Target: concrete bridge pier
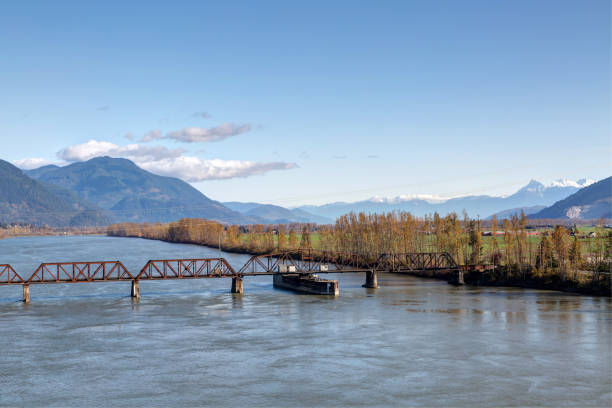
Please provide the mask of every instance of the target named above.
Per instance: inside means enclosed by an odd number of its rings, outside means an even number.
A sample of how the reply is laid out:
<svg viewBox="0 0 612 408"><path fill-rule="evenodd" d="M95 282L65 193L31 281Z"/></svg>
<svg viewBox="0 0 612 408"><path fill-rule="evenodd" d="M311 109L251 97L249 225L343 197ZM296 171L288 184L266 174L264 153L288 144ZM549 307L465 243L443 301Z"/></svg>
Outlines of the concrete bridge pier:
<svg viewBox="0 0 612 408"><path fill-rule="evenodd" d="M26 303L30 303L30 288L29 284L23 284L23 302Z"/></svg>
<svg viewBox="0 0 612 408"><path fill-rule="evenodd" d="M139 282L138 280L132 280L131 289L131 297L136 299L140 299L140 295Z"/></svg>
<svg viewBox="0 0 612 408"><path fill-rule="evenodd" d="M457 274L457 284L459 285L463 285L465 284L464 277L464 272L461 270L459 270Z"/></svg>
<svg viewBox="0 0 612 408"><path fill-rule="evenodd" d="M366 288L378 288L377 275L376 271L372 270L366 272L366 278L364 286L363 284L362 286Z"/></svg>
<svg viewBox="0 0 612 408"><path fill-rule="evenodd" d="M464 271L460 270L456 270L453 276L452 274L449 283L450 283L454 285L463 285L465 284L464 277Z"/></svg>
<svg viewBox="0 0 612 408"><path fill-rule="evenodd" d="M231 293L235 293L242 294L243 292L243 279L240 277L234 277L233 276L232 281Z"/></svg>

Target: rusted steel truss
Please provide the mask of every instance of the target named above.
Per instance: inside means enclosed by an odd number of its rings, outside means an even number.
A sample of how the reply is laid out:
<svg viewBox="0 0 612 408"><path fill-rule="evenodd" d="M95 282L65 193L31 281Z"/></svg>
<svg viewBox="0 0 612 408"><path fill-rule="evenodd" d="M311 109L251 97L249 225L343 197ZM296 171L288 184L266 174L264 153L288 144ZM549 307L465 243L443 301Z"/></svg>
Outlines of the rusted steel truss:
<svg viewBox="0 0 612 408"><path fill-rule="evenodd" d="M138 274L131 274L120 261L79 262L42 263L28 279L24 279L9 265L0 263L0 285L50 283L68 283L102 281L157 280L168 279L232 277L267 275L278 273L332 273L378 271L398 272L420 270L445 269L459 269L458 265L448 253L416 253L382 254L374 263L366 263L359 255L346 253L307 250L281 251L268 254L253 256L237 271L223 258L182 259L164 260L149 260Z"/></svg>
<svg viewBox="0 0 612 408"><path fill-rule="evenodd" d="M322 273L362 272L370 269L363 267L360 263L360 259L356 254L336 253L323 251L303 250L297 251L280 251L268 254L252 256L242 267L237 274L242 276L255 275L266 275L276 273L299 273L303 274Z"/></svg>
<svg viewBox="0 0 612 408"><path fill-rule="evenodd" d="M101 261L99 262L74 262L52 263L44 263L39 266L28 280L24 282L28 284L45 283L70 283L100 281L124 281L135 279L120 261Z"/></svg>
<svg viewBox="0 0 612 408"><path fill-rule="evenodd" d="M208 258L206 259L185 259L163 260L149 260L134 279L138 280L176 279L187 278L233 277L238 276L229 263L223 258Z"/></svg>
<svg viewBox="0 0 612 408"><path fill-rule="evenodd" d="M23 280L20 276L10 265L6 264L0 264L0 284L22 284Z"/></svg>
<svg viewBox="0 0 612 408"><path fill-rule="evenodd" d="M381 254L376 263L375 270L384 270L394 272L425 270L458 269L459 267L450 254L443 252L435 253L413 253Z"/></svg>

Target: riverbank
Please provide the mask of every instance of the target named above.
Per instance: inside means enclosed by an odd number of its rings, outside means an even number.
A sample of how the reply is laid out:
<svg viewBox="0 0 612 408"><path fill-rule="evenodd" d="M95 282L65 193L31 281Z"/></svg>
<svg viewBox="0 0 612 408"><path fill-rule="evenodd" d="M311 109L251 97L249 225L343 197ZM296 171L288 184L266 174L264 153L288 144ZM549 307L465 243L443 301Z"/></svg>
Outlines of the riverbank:
<svg viewBox="0 0 612 408"><path fill-rule="evenodd" d="M549 290L595 296L611 297L610 273L602 273L597 276L597 281L573 274L563 280L557 272L540 272L532 269L524 271L518 271L499 265L495 270L484 272L474 271L464 272L464 282L469 285L499 287L516 287L532 289ZM180 241L145 237L140 238L145 239L173 243L197 245L214 249L219 249L224 252L246 255L262 255L273 251L258 250L237 245L233 246L223 245L217 247L203 244L194 240L184 240ZM420 271L405 272L405 274L418 277L438 279L452 282L456 271L442 270L424 270ZM373 266L364 262L361 266L365 268Z"/></svg>
<svg viewBox="0 0 612 408"><path fill-rule="evenodd" d="M94 235L106 235L106 227L69 228L39 227L27 225L11 225L7 226L0 226L0 239L21 237L44 236L71 236Z"/></svg>
<svg viewBox="0 0 612 408"><path fill-rule="evenodd" d="M60 233L54 232L56 233L33 233L13 234L9 234L0 236L0 240L3 239L19 238L26 237L48 237L55 236L59 237L82 236L107 236L104 232L82 233Z"/></svg>

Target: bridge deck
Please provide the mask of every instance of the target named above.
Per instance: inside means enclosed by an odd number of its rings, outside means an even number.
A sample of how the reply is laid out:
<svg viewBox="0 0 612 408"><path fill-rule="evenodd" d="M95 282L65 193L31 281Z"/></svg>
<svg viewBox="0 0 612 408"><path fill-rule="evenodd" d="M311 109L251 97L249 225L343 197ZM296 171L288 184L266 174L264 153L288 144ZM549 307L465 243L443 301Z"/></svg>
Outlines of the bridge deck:
<svg viewBox="0 0 612 408"><path fill-rule="evenodd" d="M234 269L225 258L174 259L158 260L150 260L136 273L132 273L119 261L71 262L41 263L29 278L23 278L9 264L0 264L0 285L18 285L118 281L217 278L240 278L250 276L262 276L280 273L318 274L333 273L356 273L374 271L402 272L418 269L453 269L457 267L450 255L442 253L381 255L376 262L366 267L360 265L360 258L353 254L323 252L315 253L300 251L284 251L263 255L253 256L238 270Z"/></svg>

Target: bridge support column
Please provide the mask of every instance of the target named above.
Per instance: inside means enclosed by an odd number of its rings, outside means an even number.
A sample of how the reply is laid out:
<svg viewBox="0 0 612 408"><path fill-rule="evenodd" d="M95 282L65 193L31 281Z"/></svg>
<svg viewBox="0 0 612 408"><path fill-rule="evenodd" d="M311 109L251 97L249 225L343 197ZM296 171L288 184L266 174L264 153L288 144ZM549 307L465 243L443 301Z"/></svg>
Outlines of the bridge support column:
<svg viewBox="0 0 612 408"><path fill-rule="evenodd" d="M457 284L459 285L463 285L465 284L464 277L464 272L461 270L460 269L457 273Z"/></svg>
<svg viewBox="0 0 612 408"><path fill-rule="evenodd" d="M376 271L372 270L366 272L366 278L364 286L363 284L362 286L366 288L378 288L377 275Z"/></svg>
<svg viewBox="0 0 612 408"><path fill-rule="evenodd" d="M28 284L24 284L23 287L23 302L26 303L30 303L30 287Z"/></svg>
<svg viewBox="0 0 612 408"><path fill-rule="evenodd" d="M231 293L235 293L242 294L243 292L243 279L240 277L234 277L233 276L232 281Z"/></svg>
<svg viewBox="0 0 612 408"><path fill-rule="evenodd" d="M138 280L132 280L131 289L131 297L133 298L140 299L140 295L139 282Z"/></svg>

